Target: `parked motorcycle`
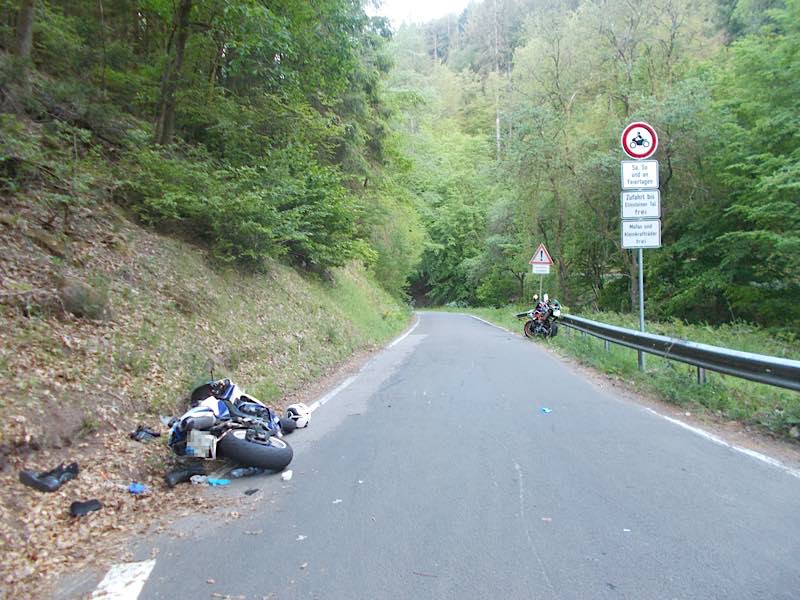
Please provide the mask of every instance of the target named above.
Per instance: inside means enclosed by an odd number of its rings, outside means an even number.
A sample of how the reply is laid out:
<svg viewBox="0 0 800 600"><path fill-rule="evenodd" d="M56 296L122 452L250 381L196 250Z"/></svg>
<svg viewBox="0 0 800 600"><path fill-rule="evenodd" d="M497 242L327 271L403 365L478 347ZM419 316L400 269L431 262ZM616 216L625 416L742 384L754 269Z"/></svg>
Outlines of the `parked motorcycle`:
<svg viewBox="0 0 800 600"><path fill-rule="evenodd" d="M525 323L523 329L526 337L531 338L538 336L543 337L555 337L558 332L558 326L557 321L561 313L561 305L556 299L550 300L546 294L544 294L542 301L538 302L534 308L528 311L516 314L516 318L525 319Z"/></svg>
<svg viewBox="0 0 800 600"><path fill-rule="evenodd" d="M243 465L273 470L282 470L292 461L293 450L281 437L284 432L295 428L295 422L288 418L282 419L273 411L257 399L242 392L240 388L228 379L220 379L198 387L191 394L192 407L172 426L168 442L175 454L210 459L221 457L229 458Z"/></svg>

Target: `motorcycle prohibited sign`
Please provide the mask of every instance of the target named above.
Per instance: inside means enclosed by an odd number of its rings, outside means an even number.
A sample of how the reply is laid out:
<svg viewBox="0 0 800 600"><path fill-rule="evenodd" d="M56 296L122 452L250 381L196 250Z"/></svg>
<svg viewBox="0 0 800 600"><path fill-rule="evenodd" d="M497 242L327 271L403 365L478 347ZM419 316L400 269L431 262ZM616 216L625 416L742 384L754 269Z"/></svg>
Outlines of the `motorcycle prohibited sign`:
<svg viewBox="0 0 800 600"><path fill-rule="evenodd" d="M658 138L654 128L645 122L635 122L628 125L624 130L621 137L621 144L623 149L628 156L637 160L646 159L654 154L658 146Z"/></svg>

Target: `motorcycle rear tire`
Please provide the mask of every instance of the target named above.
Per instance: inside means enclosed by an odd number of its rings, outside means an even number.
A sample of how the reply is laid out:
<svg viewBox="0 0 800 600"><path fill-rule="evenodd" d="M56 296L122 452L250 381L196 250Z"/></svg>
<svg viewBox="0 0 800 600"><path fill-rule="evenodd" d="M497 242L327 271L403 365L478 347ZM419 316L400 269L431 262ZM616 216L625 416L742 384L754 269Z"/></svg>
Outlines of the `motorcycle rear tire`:
<svg viewBox="0 0 800 600"><path fill-rule="evenodd" d="M219 440L217 447L220 454L237 462L244 466L251 466L278 471L283 470L291 461L293 457L293 449L284 441L276 437L270 437L267 443L256 440L246 440L246 429L234 429Z"/></svg>
<svg viewBox="0 0 800 600"><path fill-rule="evenodd" d="M525 322L524 327L524 333L526 337L531 338L535 337L534 328L534 322L530 320Z"/></svg>
<svg viewBox="0 0 800 600"><path fill-rule="evenodd" d="M554 337L557 335L558 331L558 327L557 323L553 322L551 325L550 330L549 337Z"/></svg>

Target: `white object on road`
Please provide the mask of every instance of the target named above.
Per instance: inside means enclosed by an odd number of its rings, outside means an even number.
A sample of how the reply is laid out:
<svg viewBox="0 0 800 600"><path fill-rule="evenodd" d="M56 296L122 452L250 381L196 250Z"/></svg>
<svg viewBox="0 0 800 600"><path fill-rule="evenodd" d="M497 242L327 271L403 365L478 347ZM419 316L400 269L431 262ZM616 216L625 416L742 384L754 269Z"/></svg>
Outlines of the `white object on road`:
<svg viewBox="0 0 800 600"><path fill-rule="evenodd" d="M282 472L281 477L283 481L287 481L291 480L293 475L293 471L291 470L287 470Z"/></svg>
<svg viewBox="0 0 800 600"><path fill-rule="evenodd" d="M337 499L333 501L332 504L337 504L342 503L342 499Z"/></svg>
<svg viewBox="0 0 800 600"><path fill-rule="evenodd" d="M155 558L141 562L125 563L112 566L91 596L92 600L136 600L140 593L156 562Z"/></svg>
<svg viewBox="0 0 800 600"><path fill-rule="evenodd" d="M298 535L298 538L297 536L296 541L302 541L308 538L304 535Z"/></svg>

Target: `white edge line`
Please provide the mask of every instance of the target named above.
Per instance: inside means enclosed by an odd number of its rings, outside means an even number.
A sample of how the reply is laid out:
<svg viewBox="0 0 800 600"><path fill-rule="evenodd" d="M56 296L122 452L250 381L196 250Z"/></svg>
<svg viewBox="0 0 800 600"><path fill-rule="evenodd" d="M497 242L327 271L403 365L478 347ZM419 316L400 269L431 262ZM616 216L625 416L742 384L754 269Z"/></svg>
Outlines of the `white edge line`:
<svg viewBox="0 0 800 600"><path fill-rule="evenodd" d="M136 600L144 587L145 583L156 563L155 558L140 562L123 563L112 566L90 597L94 600Z"/></svg>
<svg viewBox="0 0 800 600"><path fill-rule="evenodd" d="M499 329L511 334L515 333L506 328L471 314L465 313L457 313L459 314L463 314L472 318Z"/></svg>
<svg viewBox="0 0 800 600"><path fill-rule="evenodd" d="M800 480L800 471L791 468L778 460L753 450L752 450L732 444L706 431L688 424L679 420L660 413L648 407L643 407L649 412L712 442L718 445L728 448L745 455L782 470Z"/></svg>
<svg viewBox="0 0 800 600"><path fill-rule="evenodd" d="M796 478L800 479L800 471L791 468L778 460L753 450L752 450L732 444L706 431L688 424L679 420L660 413L648 407L643 407L649 412L714 443L731 449L735 451L782 470ZM514 333L503 327L492 323L474 315L463 313L477 320L512 334Z"/></svg>
<svg viewBox="0 0 800 600"><path fill-rule="evenodd" d="M373 357L362 366L356 374L351 376L346 379L335 388L309 405L309 411L312 413L328 402L345 389L352 384L363 371L373 364L376 357ZM420 322L419 316L411 328L385 347L384 350L389 349L400 343L416 329Z"/></svg>

